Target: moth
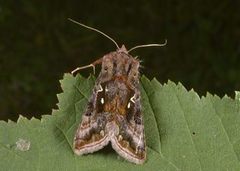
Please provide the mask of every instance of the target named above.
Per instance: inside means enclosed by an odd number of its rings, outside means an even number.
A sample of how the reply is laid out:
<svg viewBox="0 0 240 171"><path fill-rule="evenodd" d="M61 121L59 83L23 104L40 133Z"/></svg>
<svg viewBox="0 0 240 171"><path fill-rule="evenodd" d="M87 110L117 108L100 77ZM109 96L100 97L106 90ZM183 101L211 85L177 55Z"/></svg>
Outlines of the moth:
<svg viewBox="0 0 240 171"><path fill-rule="evenodd" d="M133 57L128 53L132 50L140 47L155 46L163 46L167 43L161 44L156 44L140 45L128 50L126 49L124 45L120 48L116 42L110 37L104 33L96 29L70 19L73 22L87 28L98 32L105 36L114 42L118 50L109 53L105 55L91 64L83 67L79 67L71 72L73 73L86 67L93 67L95 72L95 65L101 64L101 70L99 75L96 80L92 93L85 110L82 116L82 120L76 132L73 143L73 150L77 155L81 155L89 153L92 153L101 149L108 144L111 143L112 148L121 156L127 160L136 164L142 164L146 159L146 148L142 110L139 77L140 61L136 58Z"/></svg>

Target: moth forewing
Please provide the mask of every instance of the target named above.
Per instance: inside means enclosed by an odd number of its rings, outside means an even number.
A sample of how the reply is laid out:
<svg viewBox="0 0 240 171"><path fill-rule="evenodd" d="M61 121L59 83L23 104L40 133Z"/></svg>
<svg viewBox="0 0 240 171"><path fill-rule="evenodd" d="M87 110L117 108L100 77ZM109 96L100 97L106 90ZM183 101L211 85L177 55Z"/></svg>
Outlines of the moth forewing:
<svg viewBox="0 0 240 171"><path fill-rule="evenodd" d="M107 145L109 141L108 136L109 135L105 134L104 129L106 121L101 116L97 116L94 110L94 106L92 102L95 98L95 93L93 93L91 100L88 104L87 108L84 114L83 114L81 123L75 134L73 148L74 146L74 152L79 155L90 153L97 151ZM99 121L101 121L101 124L98 124Z"/></svg>

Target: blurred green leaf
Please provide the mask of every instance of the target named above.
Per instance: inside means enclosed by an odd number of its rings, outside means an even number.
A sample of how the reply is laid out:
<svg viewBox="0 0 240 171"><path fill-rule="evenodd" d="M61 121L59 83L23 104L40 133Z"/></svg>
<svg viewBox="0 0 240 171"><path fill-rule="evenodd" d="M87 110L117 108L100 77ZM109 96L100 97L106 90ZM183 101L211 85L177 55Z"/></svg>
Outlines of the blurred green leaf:
<svg viewBox="0 0 240 171"><path fill-rule="evenodd" d="M200 98L194 91L187 92L181 84L176 85L169 81L167 85L162 85L156 80L149 81L145 76L141 78L141 88L145 130L147 145L147 161L142 165L136 165L128 162L120 157L109 147L89 155L79 156L74 155L72 148L73 137L79 123L88 98L90 96L95 79L92 77L85 79L79 75L75 77L67 73L61 83L63 93L58 95L59 102L58 104L59 110L53 110L52 115L44 115L41 120L35 119L28 120L20 116L17 123L9 122L0 121L0 168L3 170L37 170L41 171L56 170L69 170L67 171L83 170L156 170L240 170L239 160L240 154L240 147L239 143L240 133L240 102L236 97L236 101L225 96L223 99L209 94L205 97Z"/></svg>

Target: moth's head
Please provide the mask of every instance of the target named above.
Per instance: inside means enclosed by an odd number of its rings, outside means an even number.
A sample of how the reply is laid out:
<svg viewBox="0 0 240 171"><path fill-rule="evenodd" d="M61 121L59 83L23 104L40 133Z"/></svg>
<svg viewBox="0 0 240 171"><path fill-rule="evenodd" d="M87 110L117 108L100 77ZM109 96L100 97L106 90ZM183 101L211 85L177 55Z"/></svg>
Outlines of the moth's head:
<svg viewBox="0 0 240 171"><path fill-rule="evenodd" d="M117 49L117 52L122 53L120 52L128 54L128 52L124 44L120 47L122 48Z"/></svg>

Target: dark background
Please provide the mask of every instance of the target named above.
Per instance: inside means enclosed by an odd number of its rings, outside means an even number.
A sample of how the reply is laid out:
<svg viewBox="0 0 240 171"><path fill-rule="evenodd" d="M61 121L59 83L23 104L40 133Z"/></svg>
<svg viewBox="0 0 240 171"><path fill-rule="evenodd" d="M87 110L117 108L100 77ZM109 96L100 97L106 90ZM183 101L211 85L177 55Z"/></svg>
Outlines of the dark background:
<svg viewBox="0 0 240 171"><path fill-rule="evenodd" d="M68 21L69 17L101 30L115 39L120 45L125 44L128 49L138 44L157 43L163 43L165 38L169 41L167 46L158 48L144 48L131 52L133 56L138 55L143 62L144 68L141 72L149 78L156 77L161 83L165 83L169 79L175 82L181 81L188 90L192 88L201 95L206 95L207 91L220 96L227 95L234 96L234 90L240 90L240 24L239 3L227 0L206 0L202 1L190 0L181 1L173 0L147 0L131 1L127 0L115 1L76 1L72 0L44 1L37 0L33 1L17 0L4 1L0 0L0 108L0 119L9 119L16 120L19 114L29 117L33 116L38 117L42 114L50 114L52 109L56 107L57 100L56 94L61 92L58 79L62 79L64 73L68 72L78 66L87 65L107 53L116 49L112 42L99 34L78 26ZM86 76L93 72L89 69L81 72Z"/></svg>

